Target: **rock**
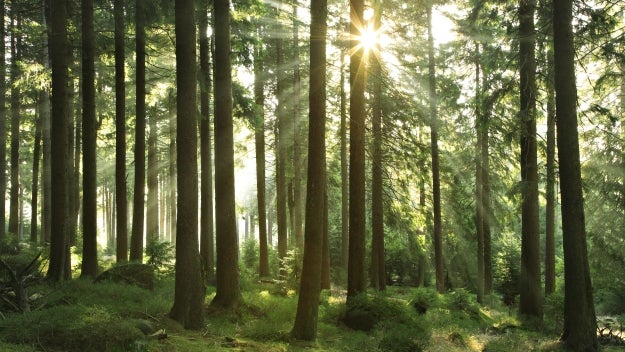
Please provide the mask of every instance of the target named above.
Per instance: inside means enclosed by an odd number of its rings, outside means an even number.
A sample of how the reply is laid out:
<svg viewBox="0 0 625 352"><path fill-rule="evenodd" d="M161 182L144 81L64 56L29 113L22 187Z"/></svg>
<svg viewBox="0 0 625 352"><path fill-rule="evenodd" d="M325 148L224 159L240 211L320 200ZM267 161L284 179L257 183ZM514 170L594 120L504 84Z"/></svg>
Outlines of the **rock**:
<svg viewBox="0 0 625 352"><path fill-rule="evenodd" d="M93 282L110 281L120 283L124 283L137 286L138 287L150 290L154 290L154 284L155 276L153 267L147 264L135 263L129 263L114 267L99 274Z"/></svg>

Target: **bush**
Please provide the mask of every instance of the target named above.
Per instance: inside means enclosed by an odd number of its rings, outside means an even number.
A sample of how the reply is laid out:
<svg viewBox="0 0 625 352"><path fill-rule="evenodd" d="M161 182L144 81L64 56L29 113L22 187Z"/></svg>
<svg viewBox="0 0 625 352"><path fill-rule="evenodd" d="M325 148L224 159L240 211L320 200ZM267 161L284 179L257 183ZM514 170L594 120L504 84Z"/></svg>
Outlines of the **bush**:
<svg viewBox="0 0 625 352"><path fill-rule="evenodd" d="M172 276L175 270L174 263L175 256L173 243L166 241L160 241L156 239L148 242L145 249L147 257L148 257L146 263L154 268L156 274L161 277Z"/></svg>
<svg viewBox="0 0 625 352"><path fill-rule="evenodd" d="M381 351L396 352L414 352L423 351L427 346L431 337L431 328L422 320L412 320L408 323L400 323L393 321L388 321L384 322L379 325L380 330L378 334L381 335L379 342L379 347Z"/></svg>
<svg viewBox="0 0 625 352"><path fill-rule="evenodd" d="M545 326L550 330L554 332L561 332L563 327L564 313L564 297L563 292L557 291L554 293L546 296L544 302L544 308Z"/></svg>
<svg viewBox="0 0 625 352"><path fill-rule="evenodd" d="M499 250L494 261L494 269L495 289L502 295L503 303L509 306L516 304L516 298L519 294L520 266L521 258L520 248L521 248L519 239L513 235L504 235L502 242L502 246Z"/></svg>
<svg viewBox="0 0 625 352"><path fill-rule="evenodd" d="M377 295L370 299L366 294L361 294L351 298L348 301L343 321L347 326L355 330L368 331L372 330L376 324L385 321L394 321L400 323L408 323L413 320L407 309L407 305L397 301L393 301Z"/></svg>
<svg viewBox="0 0 625 352"><path fill-rule="evenodd" d="M467 313L479 313L479 306L473 294L463 288L459 288L452 291L445 295L445 303L447 308L451 310L459 311Z"/></svg>
<svg viewBox="0 0 625 352"><path fill-rule="evenodd" d="M419 314L425 314L428 310L437 306L439 302L439 296L436 290L432 288L424 287L420 287L416 289L411 302L412 305Z"/></svg>

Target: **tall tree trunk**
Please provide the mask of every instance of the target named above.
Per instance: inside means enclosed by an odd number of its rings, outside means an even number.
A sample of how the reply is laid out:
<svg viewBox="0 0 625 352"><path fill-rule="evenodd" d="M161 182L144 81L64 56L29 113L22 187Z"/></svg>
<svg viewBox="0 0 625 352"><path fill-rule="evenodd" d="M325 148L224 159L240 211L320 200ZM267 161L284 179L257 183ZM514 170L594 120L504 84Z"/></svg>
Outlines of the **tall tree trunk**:
<svg viewBox="0 0 625 352"><path fill-rule="evenodd" d="M300 141L302 138L300 131L300 117L301 109L300 105L301 85L300 69L299 32L298 3L293 1L293 39L294 61L293 84L294 113L293 118L293 213L293 235L295 238L295 244L298 249L303 250L302 204L301 184L302 180L301 172L303 164L301 160L302 159Z"/></svg>
<svg viewBox="0 0 625 352"><path fill-rule="evenodd" d="M346 102L347 100L345 88L345 55L346 50L342 47L340 61L340 145L341 167L341 264L343 269L347 271L349 252L349 203L348 162L347 149L348 151L347 134L347 123Z"/></svg>
<svg viewBox="0 0 625 352"><path fill-rule="evenodd" d="M125 94L125 44L124 39L125 35L124 14L124 0L115 0L114 4L115 36L115 124L116 131L115 133L116 143L115 168L116 216L116 258L117 262L126 262L128 259L128 205L126 175L126 115L125 111L126 107Z"/></svg>
<svg viewBox="0 0 625 352"><path fill-rule="evenodd" d="M565 291L564 306L564 325L561 340L570 351L598 351L596 328L596 322L590 273L587 253L580 160L577 124L577 97L575 71L575 56L572 25L573 0L563 0L553 2L554 56L556 107L557 145L559 161L564 260Z"/></svg>
<svg viewBox="0 0 625 352"><path fill-rule="evenodd" d="M51 197L51 237L49 267L47 277L50 281L57 282L65 278L68 274L66 271L68 258L66 254L69 247L67 227L68 210L67 205L67 192L68 160L66 151L68 142L68 130L66 93L68 78L67 52L68 48L67 37L67 17L65 0L58 0L50 3L50 28L49 32L50 44L50 55L52 75L51 116L51 144L52 150L62 151L52 154Z"/></svg>
<svg viewBox="0 0 625 352"><path fill-rule="evenodd" d="M236 309L240 301L240 294L238 264L238 238L236 228L235 192L234 175L233 123L232 114L232 85L230 51L230 25L229 0L214 0L214 29L215 51L214 57L215 107L214 127L215 131L215 183L220 185L216 190L216 228L217 266L216 277L217 291L211 305L229 309Z"/></svg>
<svg viewBox="0 0 625 352"><path fill-rule="evenodd" d="M276 94L277 98L276 119L277 132L275 145L276 151L276 177L276 212L278 232L278 255L280 259L280 278L284 279L286 272L283 259L287 256L287 196L286 173L287 147L286 101L286 78L283 48L283 41L279 34L275 40L276 56ZM280 9L283 1L279 0L276 12L277 34L281 32L280 19Z"/></svg>
<svg viewBox="0 0 625 352"><path fill-rule="evenodd" d="M19 157L20 113L20 90L18 85L12 84L10 93L11 115L11 138L10 142L11 150L10 159L11 163L10 170L10 202L8 232L17 237L19 229L19 190L20 186L19 179ZM17 11L16 4L12 4L11 25L11 82L16 82L20 75L18 62L21 60L21 39L19 34L17 33L16 28L20 28L19 19L15 14Z"/></svg>
<svg viewBox="0 0 625 352"><path fill-rule="evenodd" d="M381 57L371 54L372 60L373 95L372 118L373 145L372 158L372 181L371 188L372 206L371 213L372 231L371 254L371 285L378 290L385 290L386 286L385 254L384 245L384 212L383 189L383 156L382 141L383 137L382 104L382 80ZM381 26L382 8L381 1L377 0L374 4L374 30L378 31ZM381 50L380 46L377 44L372 50Z"/></svg>
<svg viewBox="0 0 625 352"><path fill-rule="evenodd" d="M38 112L39 116L37 119L35 129L35 135L33 151L33 163L31 205L30 242L34 244L37 243L38 237L38 219L39 211L38 213L39 191L39 174L40 166L41 148L42 130L41 132L42 118L41 114L42 112L42 101L44 93L43 91L39 93L38 103Z"/></svg>
<svg viewBox="0 0 625 352"><path fill-rule="evenodd" d="M521 260L520 294L519 313L523 315L542 318L542 304L540 274L540 264L538 206L537 148L536 143L536 94L535 73L536 69L535 56L535 40L534 17L536 3L535 0L520 0L519 7L519 34L520 40L519 53L520 75L520 108L521 130L520 143L521 151L522 215L522 237Z"/></svg>
<svg viewBox="0 0 625 352"><path fill-rule="evenodd" d="M348 289L347 293L348 299L366 290L365 259L366 222L365 199L365 120L365 101L364 94L366 82L366 76L364 50L357 39L360 35L361 24L364 23L363 15L364 9L364 0L350 0L350 20L351 48L352 54L350 58L350 127L349 202L349 248L348 271Z"/></svg>
<svg viewBox="0 0 625 352"><path fill-rule="evenodd" d="M97 252L97 205L96 178L97 174L96 149L96 122L95 99L95 67L94 63L95 53L94 15L93 0L81 0L82 28L82 104L83 174L83 217L82 221L83 243L83 250L81 276L88 276L95 277L98 271Z"/></svg>
<svg viewBox="0 0 625 352"><path fill-rule="evenodd" d="M42 103L42 133L43 151L42 194L43 198L42 209L42 220L41 243L49 243L51 238L51 214L52 210L51 193L51 180L52 168L51 161L52 157L51 140L51 116L50 93L44 90L44 95ZM48 42L49 40L49 31L46 31L43 41L43 66L50 69L49 48ZM48 29L49 4L48 0L42 0L42 21ZM4 63L1 56L0 59L0 81L4 82ZM4 95L0 99L0 113L5 114L4 105ZM3 89L0 89L0 95L3 95ZM0 231L5 230L3 225ZM3 50L5 45L0 45ZM5 219L2 215L0 220ZM5 37L1 33L0 37Z"/></svg>
<svg viewBox="0 0 625 352"><path fill-rule="evenodd" d="M261 278L270 276L268 253L267 214L266 206L265 155L265 127L264 106L265 102L263 73L264 69L264 52L261 45L256 45L254 59L254 90L256 109L255 123L254 127L255 131L256 180L257 182L257 201L259 229L259 277Z"/></svg>
<svg viewBox="0 0 625 352"><path fill-rule="evenodd" d="M145 191L145 150L146 108L145 97L146 93L145 70L145 48L146 44L145 31L145 19L144 0L135 0L136 44L136 111L135 134L135 148L134 153L135 177L132 228L130 251L130 261L142 262L143 256L144 217L145 213L144 203Z"/></svg>
<svg viewBox="0 0 625 352"><path fill-rule="evenodd" d="M324 205L323 236L321 268L321 289L331 289L331 280L330 276L331 270L331 262L329 246L329 227L328 218L329 210L328 205L327 178L327 174L326 175L326 184L324 192ZM327 166L326 167L326 173L327 173Z"/></svg>
<svg viewBox="0 0 625 352"><path fill-rule="evenodd" d="M554 85L554 55L552 43L547 43L547 75L546 79L547 101L547 126L546 177L546 196L545 231L545 296L554 293L556 288L556 282L555 277L556 273L555 262L555 199L555 176L555 143L555 127L556 121ZM552 22L548 20L549 32L552 33L553 29ZM552 11L549 11L550 16Z"/></svg>
<svg viewBox="0 0 625 352"><path fill-rule="evenodd" d="M309 150L307 183L305 243L301 281L295 322L291 334L295 339L314 340L317 334L318 310L322 268L323 233L326 221L325 217L326 159L325 133L326 107L326 74L325 70L326 62L326 38L327 0L313 0L311 4L310 62L309 119Z"/></svg>
<svg viewBox="0 0 625 352"><path fill-rule="evenodd" d="M475 42L475 107L476 133L477 137L475 158L476 162L475 202L475 219L477 243L477 269L478 273L477 278L477 300L479 304L484 304L484 285L485 281L484 270L484 213L483 190L483 167L482 152L483 136L482 129L484 128L483 123L482 112L480 108L481 104L480 77L480 60L479 43Z"/></svg>
<svg viewBox="0 0 625 352"><path fill-rule="evenodd" d="M437 96L436 87L434 45L432 25L432 4L427 6L428 36L429 88L429 106L430 129L432 174L433 200L433 215L434 221L433 234L435 265L436 287L439 293L445 292L445 279L443 255L442 231L441 218L441 201L439 159L438 136Z"/></svg>
<svg viewBox="0 0 625 352"><path fill-rule="evenodd" d="M6 141L7 134L6 125L6 62L6 53L5 42L0 43L0 141ZM5 203L6 195L6 142L2 142L0 145L0 199L3 201L0 201L0 241L4 241L6 234L6 207ZM5 22L3 19L0 23L0 37L5 39L6 35ZM0 18L5 19L5 0L0 0Z"/></svg>
<svg viewBox="0 0 625 352"><path fill-rule="evenodd" d="M168 213L170 228L170 237L173 244L175 244L176 238L176 219L177 215L175 206L177 177L176 168L176 123L175 114L170 114L169 135L170 139L169 150L169 184L168 188L169 192L168 197L170 206L169 207L169 215Z"/></svg>
<svg viewBox="0 0 625 352"><path fill-rule="evenodd" d="M196 37L194 0L175 0L176 65L177 105L177 138L178 192L177 205L178 209L175 275L175 289L174 304L169 315L174 319L179 322L186 328L199 330L204 327L204 316L203 309L205 290L198 246L198 192L197 181L198 177L197 160L196 65Z"/></svg>
<svg viewBox="0 0 625 352"><path fill-rule="evenodd" d="M211 140L210 117L210 97L211 83L210 50L210 42L207 35L208 25L208 1L203 1L201 6L199 31L200 69L200 93L201 115L200 123L201 157L201 236L200 251L204 268L205 275L208 282L213 282L215 278L214 263L214 243L213 186L212 151Z"/></svg>
<svg viewBox="0 0 625 352"><path fill-rule="evenodd" d="M148 120L147 153L147 185L148 191L147 195L146 228L146 244L152 241L156 241L159 239L158 206L158 168L157 145L157 132L156 115L151 115Z"/></svg>

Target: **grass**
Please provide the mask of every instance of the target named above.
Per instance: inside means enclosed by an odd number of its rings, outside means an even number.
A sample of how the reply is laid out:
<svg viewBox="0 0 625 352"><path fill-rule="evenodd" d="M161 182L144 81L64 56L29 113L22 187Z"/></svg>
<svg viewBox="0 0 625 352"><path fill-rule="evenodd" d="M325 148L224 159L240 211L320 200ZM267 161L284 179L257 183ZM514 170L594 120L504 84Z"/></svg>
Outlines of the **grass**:
<svg viewBox="0 0 625 352"><path fill-rule="evenodd" d="M31 292L38 292L42 297L33 306L33 311L22 314L6 314L0 322L0 351L16 352L47 351L173 352L218 351L372 351L506 351L559 351L557 332L525 328L505 307L496 305L481 307L475 303L474 296L462 289L442 296L421 289L390 287L386 293L378 294L371 292L364 302L383 307L384 311L401 312L401 319L394 319L379 312L380 320L370 332L351 330L341 322L346 313L344 296L339 291L323 292L320 303L317 341L312 343L293 341L289 335L296 309L297 297L293 295L278 295L271 284L248 284L242 295L245 303L236 316L208 314L202 331L187 331L166 316L173 301L173 281L160 280L153 292L121 284L109 283L94 284L89 281L78 279L54 287L42 286L31 288ZM167 339L145 336L141 329L151 331L163 329L167 332ZM426 313L419 312L414 303L417 298L427 308ZM212 298L215 291L209 288L207 292L207 304ZM617 351L617 348L604 348L603 351Z"/></svg>

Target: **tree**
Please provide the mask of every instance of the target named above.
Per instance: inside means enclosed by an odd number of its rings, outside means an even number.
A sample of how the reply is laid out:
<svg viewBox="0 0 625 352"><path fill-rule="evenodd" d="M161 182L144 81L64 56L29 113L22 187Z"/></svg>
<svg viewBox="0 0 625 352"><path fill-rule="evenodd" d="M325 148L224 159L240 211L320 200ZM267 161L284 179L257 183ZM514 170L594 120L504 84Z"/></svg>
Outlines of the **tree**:
<svg viewBox="0 0 625 352"><path fill-rule="evenodd" d="M293 235L296 247L301 250L303 249L302 206L302 196L301 192L302 174L302 160L300 140L302 139L300 128L300 118L301 108L300 104L301 84L299 38L299 32L298 3L293 1L293 46L294 54L293 89L293 106L294 110L293 117L293 173L292 186L293 192L292 221Z"/></svg>
<svg viewBox="0 0 625 352"><path fill-rule="evenodd" d="M11 150L10 159L11 163L10 170L10 204L9 213L8 232L14 236L19 236L19 190L20 186L19 177L20 176L19 169L20 121L20 96L21 94L19 85L13 83L10 93L11 115L11 137L10 142ZM21 19L17 13L18 11L16 4L12 4L11 25L11 65L10 70L11 82L16 82L21 73L18 64L21 59L22 52L21 45L21 35L18 30Z"/></svg>
<svg viewBox="0 0 625 352"><path fill-rule="evenodd" d="M127 193L126 172L126 124L125 111L126 107L125 100L125 64L124 21L124 0L115 0L114 5L114 16L115 28L114 32L115 40L115 138L116 142L115 147L115 191L116 213L116 258L117 262L126 262L128 259L128 235L127 231L128 225Z"/></svg>
<svg viewBox="0 0 625 352"><path fill-rule="evenodd" d="M340 126L339 130L341 167L341 263L343 268L347 269L348 265L349 249L349 192L348 157L347 152L348 148L347 137L347 122L346 103L347 99L345 89L345 51L342 47L340 61L340 108Z"/></svg>
<svg viewBox="0 0 625 352"><path fill-rule="evenodd" d="M147 152L147 186L148 192L146 198L146 231L146 242L148 243L159 239L158 204L158 168L157 145L157 133L156 115L152 114L148 119Z"/></svg>
<svg viewBox="0 0 625 352"><path fill-rule="evenodd" d="M236 309L240 301L240 295L238 265L238 241L236 227L234 169L233 131L232 108L232 85L230 51L230 25L229 0L214 0L214 38L215 42L214 73L215 115L214 119L215 141L215 183L221 185L215 191L216 211L216 244L217 250L216 295L210 305L229 309Z"/></svg>
<svg viewBox="0 0 625 352"><path fill-rule="evenodd" d="M536 92L535 73L536 69L535 54L535 40L534 17L536 0L521 0L519 4L519 29L520 101L520 110L521 134L520 138L521 154L522 227L521 269L519 314L542 318L542 304L540 274L540 264L538 206L537 148L536 143Z"/></svg>
<svg viewBox="0 0 625 352"><path fill-rule="evenodd" d="M319 296L321 285L321 280L323 236L326 219L325 213L326 185L326 149L325 145L326 95L325 87L326 83L326 58L327 0L313 0L311 4L310 63L309 118L309 147L306 207L305 215L306 219L303 264L296 316L291 334L295 339L314 340L317 334L317 327Z"/></svg>
<svg viewBox="0 0 625 352"><path fill-rule="evenodd" d="M42 97L47 94L42 90L39 95L38 100L38 112L39 116L37 119L35 129L35 137L33 151L33 167L31 204L31 208L36 211L31 211L30 243L37 243L38 237L38 213L36 210L38 206L39 196L39 181L40 159L41 154L42 124L43 117L42 117L44 106L43 102L45 98Z"/></svg>
<svg viewBox="0 0 625 352"><path fill-rule="evenodd" d="M94 15L93 0L81 0L82 26L82 109L83 115L82 119L83 157L83 219L82 223L83 231L83 251L81 275L95 277L98 271L97 250L97 203L96 178L97 174L96 151L96 137L95 82L95 52Z"/></svg>
<svg viewBox="0 0 625 352"><path fill-rule="evenodd" d="M596 328L596 319L593 301L593 295L587 251L578 135L577 126L577 96L575 70L575 56L572 25L573 0L563 0L553 2L554 57L556 104L557 145L559 163L564 259L564 275L565 279L564 290L564 325L561 340L569 351L598 351Z"/></svg>
<svg viewBox="0 0 625 352"><path fill-rule="evenodd" d="M350 76L350 150L349 177L349 248L348 271L348 299L366 290L365 267L365 225L366 221L365 200L365 101L364 96L366 76L364 49L358 39L365 23L363 15L364 9L364 0L350 0L350 35L351 39Z"/></svg>
<svg viewBox="0 0 625 352"><path fill-rule="evenodd" d="M441 219L441 201L440 178L438 138L438 130L437 103L436 80L434 49L434 41L432 27L432 4L428 4L426 9L428 28L428 64L429 100L430 140L431 152L433 199L433 206L434 230L433 239L435 252L434 256L435 264L436 288L439 293L444 293L445 289L445 276L443 262L442 230Z"/></svg>
<svg viewBox="0 0 625 352"><path fill-rule="evenodd" d="M51 118L51 146L53 150L61 151L52 154L51 197L52 206L51 211L51 237L49 266L47 277L50 281L57 282L68 277L67 266L69 258L69 248L67 222L68 217L67 198L67 185L68 159L65 151L68 143L68 130L66 93L67 87L67 66L67 17L65 0L58 0L50 3L49 47L52 75Z"/></svg>
<svg viewBox="0 0 625 352"><path fill-rule="evenodd" d="M203 307L205 291L198 247L198 233L197 142L196 87L196 37L194 0L176 0L175 5L176 63L177 107L177 142L178 190L177 205L178 211L176 239L175 289L174 304L169 315L174 319L179 322L186 328L200 330L203 326Z"/></svg>
<svg viewBox="0 0 625 352"><path fill-rule="evenodd" d="M0 45L0 141L6 141L6 97L6 62L5 64L6 49L4 41ZM6 193L6 143L0 143L0 199L5 199ZM0 204L0 240L4 240L6 233L6 206L4 200ZM0 22L0 37L5 39L6 33L4 20ZM4 19L5 15L5 1L3 0L0 3L0 18Z"/></svg>
<svg viewBox="0 0 625 352"><path fill-rule="evenodd" d="M211 87L210 46L210 41L207 34L208 26L208 0L201 3L199 34L200 66L200 94L201 116L200 122L201 160L201 218L200 251L206 279L210 282L214 281L215 277L214 264L214 231L213 200L213 177L210 120L210 93Z"/></svg>
<svg viewBox="0 0 625 352"><path fill-rule="evenodd" d="M134 162L135 164L135 178L133 208L132 231L130 249L130 260L141 262L143 257L144 214L145 178L145 152L146 106L145 97L146 93L145 70L145 17L144 0L135 0L136 48L136 111L135 134Z"/></svg>
<svg viewBox="0 0 625 352"><path fill-rule="evenodd" d="M482 170L484 161L482 158L482 147L484 135L481 130L485 128L483 125L483 121L480 108L480 76L479 43L475 43L475 87L476 100L475 104L476 126L477 141L476 148L476 171L475 194L475 215L477 246L477 270L478 274L477 293L477 300L480 304L484 304L484 285L485 281L484 264L484 213L483 190L483 172Z"/></svg>

